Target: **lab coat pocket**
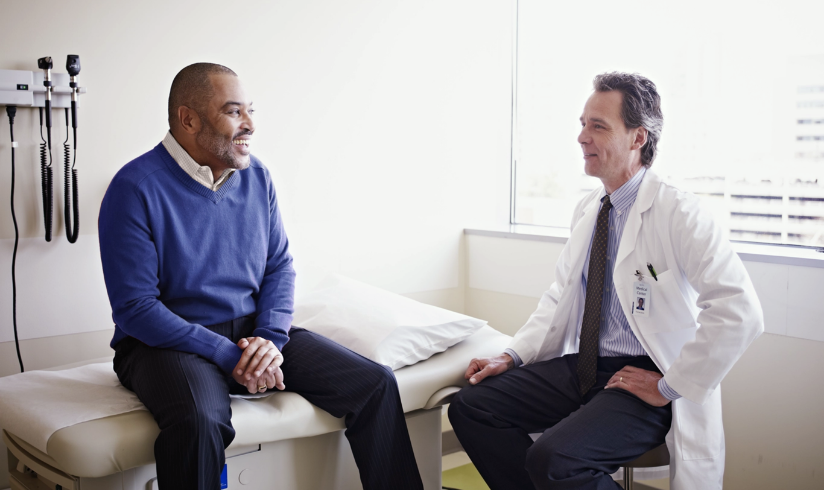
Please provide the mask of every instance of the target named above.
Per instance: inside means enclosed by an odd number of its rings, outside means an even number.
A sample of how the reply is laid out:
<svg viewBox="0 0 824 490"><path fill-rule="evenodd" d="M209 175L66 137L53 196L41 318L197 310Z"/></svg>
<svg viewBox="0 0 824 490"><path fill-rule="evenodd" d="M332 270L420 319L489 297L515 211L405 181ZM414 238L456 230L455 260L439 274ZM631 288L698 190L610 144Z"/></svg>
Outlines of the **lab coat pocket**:
<svg viewBox="0 0 824 490"><path fill-rule="evenodd" d="M686 460L714 459L722 452L724 434L721 410L721 401L720 392L715 392L704 405L699 405L683 398L673 402L673 410L674 424L678 423L681 454L681 459Z"/></svg>
<svg viewBox="0 0 824 490"><path fill-rule="evenodd" d="M647 277L646 281L650 285L651 297L649 301L648 315L643 317L635 316L641 330L651 333L670 332L696 327L695 318L678 286L672 270L661 273L657 277L657 281Z"/></svg>

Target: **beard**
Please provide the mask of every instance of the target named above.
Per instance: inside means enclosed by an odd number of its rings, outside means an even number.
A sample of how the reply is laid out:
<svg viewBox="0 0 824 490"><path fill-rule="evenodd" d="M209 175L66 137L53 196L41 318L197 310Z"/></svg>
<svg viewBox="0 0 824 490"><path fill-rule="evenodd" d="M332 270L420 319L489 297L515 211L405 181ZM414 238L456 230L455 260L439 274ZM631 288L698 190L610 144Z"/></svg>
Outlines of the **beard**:
<svg viewBox="0 0 824 490"><path fill-rule="evenodd" d="M250 155L237 155L234 151L234 145L232 141L239 136L251 133L248 131L242 131L231 138L229 138L217 131L215 127L210 124L206 117L201 117L202 129L196 136L196 142L202 147L214 155L230 168L241 170L247 168L250 164Z"/></svg>

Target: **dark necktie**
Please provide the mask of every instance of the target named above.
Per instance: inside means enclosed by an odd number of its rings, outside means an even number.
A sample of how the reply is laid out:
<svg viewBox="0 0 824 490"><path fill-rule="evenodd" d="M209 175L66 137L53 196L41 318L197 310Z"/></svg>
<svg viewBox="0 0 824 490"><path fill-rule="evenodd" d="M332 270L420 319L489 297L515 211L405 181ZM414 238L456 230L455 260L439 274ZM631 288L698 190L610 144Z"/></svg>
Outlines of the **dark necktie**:
<svg viewBox="0 0 824 490"><path fill-rule="evenodd" d="M595 384L601 319L601 312L604 293L604 283L609 233L609 212L612 207L608 194L602 201L602 206L597 218L596 230L592 242L587 280L585 306L581 332L577 370L581 396L585 395Z"/></svg>

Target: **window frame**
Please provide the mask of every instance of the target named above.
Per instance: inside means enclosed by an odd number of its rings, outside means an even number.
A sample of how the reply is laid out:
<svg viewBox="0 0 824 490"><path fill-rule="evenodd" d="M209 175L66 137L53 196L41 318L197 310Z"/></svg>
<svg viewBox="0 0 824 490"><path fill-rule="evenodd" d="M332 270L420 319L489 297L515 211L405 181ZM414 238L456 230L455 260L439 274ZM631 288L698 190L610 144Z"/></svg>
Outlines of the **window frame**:
<svg viewBox="0 0 824 490"><path fill-rule="evenodd" d="M515 231L527 227L533 227L547 231L538 233L539 236L553 236L564 239L568 237L568 231L565 227L518 222L516 212L517 208L518 142L518 108L519 24L519 0L513 0L511 84L510 170L509 201L509 225L510 231L505 232L516 235L533 235L522 231ZM812 250L824 254L824 246L786 243L777 243L748 240L739 240L730 238L730 242L744 246L753 245L768 247L782 247L787 249ZM731 215L740 213L730 211Z"/></svg>

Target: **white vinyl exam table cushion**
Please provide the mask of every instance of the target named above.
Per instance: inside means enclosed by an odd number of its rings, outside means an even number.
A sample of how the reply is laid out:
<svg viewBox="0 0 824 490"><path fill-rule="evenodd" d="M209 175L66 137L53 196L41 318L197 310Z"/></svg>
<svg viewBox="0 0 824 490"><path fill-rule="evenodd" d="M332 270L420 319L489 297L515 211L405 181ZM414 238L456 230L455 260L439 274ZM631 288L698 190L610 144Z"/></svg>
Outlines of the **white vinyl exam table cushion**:
<svg viewBox="0 0 824 490"><path fill-rule="evenodd" d="M77 477L102 477L154 462L153 446L159 430L152 416L144 409L83 422L57 430L48 438L47 449L44 453L16 435L15 422L4 416L3 428L14 443L40 461ZM237 435L226 453L233 449L282 440L314 436L344 429L344 422L315 407L299 395L287 392L274 394L265 398L249 399L233 398L231 404L233 425ZM405 413L444 404L461 387L465 385L464 374L471 358L501 354L512 338L486 326L476 333L446 351L414 365L404 367L395 371L403 407ZM59 407L60 399L52 401Z"/></svg>

